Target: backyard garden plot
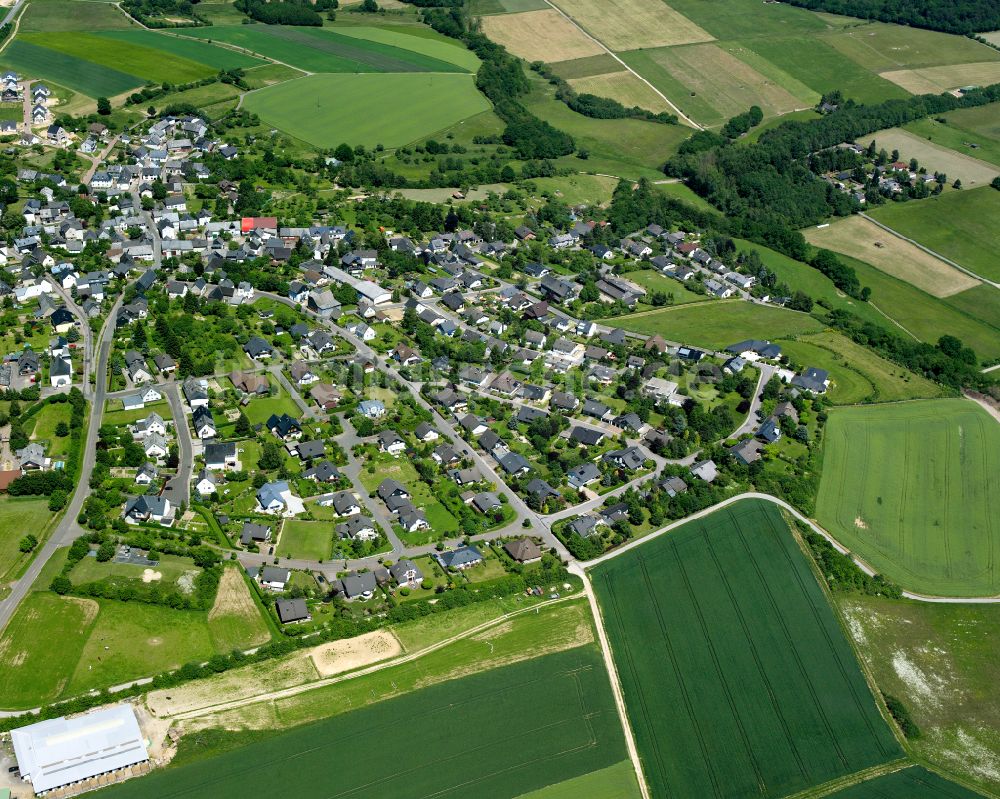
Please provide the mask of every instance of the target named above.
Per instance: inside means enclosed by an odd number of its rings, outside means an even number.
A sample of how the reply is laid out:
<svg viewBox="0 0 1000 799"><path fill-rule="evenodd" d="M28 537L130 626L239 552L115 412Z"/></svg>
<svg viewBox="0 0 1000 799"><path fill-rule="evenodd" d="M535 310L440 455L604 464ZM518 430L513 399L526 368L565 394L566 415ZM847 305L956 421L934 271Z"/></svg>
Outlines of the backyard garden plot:
<svg viewBox="0 0 1000 799"><path fill-rule="evenodd" d="M898 757L903 753L880 712L828 600L777 507L767 502L746 501L684 526L594 568L593 577L647 779L654 796L782 797Z"/></svg>
<svg viewBox="0 0 1000 799"><path fill-rule="evenodd" d="M621 762L625 757L625 748L607 676L599 652L593 647L582 647L438 685L287 732L248 746L122 784L105 791L110 798L158 796L191 797L212 793L220 799L261 792L305 796L330 791L330 775L336 775L336 795L343 797L366 795L400 795L445 798L475 796L481 799L505 799ZM414 739L414 727L400 719L419 720L420 734ZM275 764L295 762L295 769L275 768ZM517 720L516 724L497 724L498 719Z"/></svg>
<svg viewBox="0 0 1000 799"><path fill-rule="evenodd" d="M936 94L970 85L989 85L1000 81L1000 62L986 62L930 67L908 70L895 70L882 72L881 76L913 94Z"/></svg>
<svg viewBox="0 0 1000 799"><path fill-rule="evenodd" d="M775 307L748 303L741 300L716 300L613 318L611 324L629 330L649 335L659 334L668 340L685 342L695 346L720 349L740 340L751 338L773 339L790 337L821 330L822 326L817 320L806 314Z"/></svg>
<svg viewBox="0 0 1000 799"><path fill-rule="evenodd" d="M672 110L666 100L634 74L625 70L605 74L573 79L568 82L579 93L587 93L599 96L613 98L626 107L637 106L655 112L668 112Z"/></svg>
<svg viewBox="0 0 1000 799"><path fill-rule="evenodd" d="M961 596L992 595L1000 592L1000 528L993 504L1000 489L1000 425L974 403L963 400L932 400L904 404L832 410L827 427L823 472L817 502L816 518L841 542L883 574L907 588L921 593Z"/></svg>
<svg viewBox="0 0 1000 799"><path fill-rule="evenodd" d="M548 8L543 10L512 14L483 17L481 21L482 30L489 38L506 47L510 52L529 61L540 60L548 62L562 61L604 54L604 50L599 44L588 37L575 25L558 11Z"/></svg>
<svg viewBox="0 0 1000 799"><path fill-rule="evenodd" d="M870 209L870 215L880 222L974 272L994 281L1000 281L1000 261L996 255L1000 250L1000 192L986 186L973 190L952 192L914 202L888 204ZM1000 325L1000 317L995 323Z"/></svg>
<svg viewBox="0 0 1000 799"><path fill-rule="evenodd" d="M345 142L351 145L376 143L389 147L401 146L489 109L489 104L477 90L472 75L411 74L340 74L316 75L276 85L245 96L243 108L260 115L266 123L285 130L294 130L296 136L316 146L329 147Z"/></svg>
<svg viewBox="0 0 1000 799"><path fill-rule="evenodd" d="M554 4L592 35L613 51L625 51L637 49L693 43L713 40L712 35L664 2L651 3L646 0L557 0Z"/></svg>
<svg viewBox="0 0 1000 799"><path fill-rule="evenodd" d="M982 799L981 795L946 779L920 766L912 766L872 779L827 795L829 799Z"/></svg>
<svg viewBox="0 0 1000 799"><path fill-rule="evenodd" d="M777 81L762 74L719 44L697 44L689 46L649 49L628 53L623 56L627 63L654 84L686 112L702 123L711 125L718 124L755 104L760 106L766 116L782 114L804 106L807 102L799 99Z"/></svg>
<svg viewBox="0 0 1000 799"><path fill-rule="evenodd" d="M979 281L910 243L882 229L869 220L858 215L834 221L823 227L809 229L804 233L811 244L859 259L936 297L947 297L978 285ZM924 201L912 201L916 204Z"/></svg>

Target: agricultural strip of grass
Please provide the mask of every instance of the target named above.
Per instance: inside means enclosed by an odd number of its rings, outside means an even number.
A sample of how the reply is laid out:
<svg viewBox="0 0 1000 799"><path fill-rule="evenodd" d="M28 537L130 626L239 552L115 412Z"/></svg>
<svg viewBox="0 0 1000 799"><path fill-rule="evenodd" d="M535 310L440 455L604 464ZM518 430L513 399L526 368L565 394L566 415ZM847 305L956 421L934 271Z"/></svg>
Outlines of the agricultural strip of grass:
<svg viewBox="0 0 1000 799"><path fill-rule="evenodd" d="M988 125L979 125L965 124L966 117L962 116L963 111L949 113L946 117L924 118L904 125L904 130L939 145L963 154L989 163L1000 168L1000 135L993 134ZM980 111L984 108L989 110L993 119L997 120L996 131L1000 134L1000 104L996 103L984 107L970 110Z"/></svg>
<svg viewBox="0 0 1000 799"><path fill-rule="evenodd" d="M817 501L816 517L843 543L891 579L915 592L953 596L995 595L1000 591L1000 570L996 561L1000 551L1000 526L992 506L1000 488L1000 425L974 403L964 400L930 400L905 404L834 409L830 414L826 434L823 470Z"/></svg>
<svg viewBox="0 0 1000 799"><path fill-rule="evenodd" d="M603 97L613 98L626 107L636 106L655 112L668 112L672 111L668 103L649 86L629 71L622 70L606 74L573 79L568 82L579 93L587 93Z"/></svg>
<svg viewBox="0 0 1000 799"><path fill-rule="evenodd" d="M554 4L592 35L613 51L621 51L711 41L713 36L666 3L650 3L645 0L558 0Z"/></svg>
<svg viewBox="0 0 1000 799"><path fill-rule="evenodd" d="M940 386L880 357L870 350L833 331L803 336L793 341L780 341L783 352L800 367L812 366L829 370L834 386L826 395L834 404L852 404L862 402L891 402L910 399L937 398L945 395L945 390Z"/></svg>
<svg viewBox="0 0 1000 799"><path fill-rule="evenodd" d="M813 90L821 94L840 89L847 97L862 103L874 104L889 99L900 99L909 96L907 92L893 83L865 69L819 38L802 36L783 36L772 38L741 38L739 44L756 53Z"/></svg>
<svg viewBox="0 0 1000 799"><path fill-rule="evenodd" d="M648 783L653 796L744 797L779 797L895 759L903 753L879 710L825 594L778 509L771 503L747 500L661 536L594 568L592 574Z"/></svg>
<svg viewBox="0 0 1000 799"><path fill-rule="evenodd" d="M624 743L603 662L595 646L587 646L454 680L313 724L214 757L164 771L105 790L100 795L118 799L156 795L179 797L212 795L221 799L276 791L290 796L310 796L329 791L331 775L336 775L337 795L468 797L504 799L621 762L625 757ZM275 767L293 761L294 769ZM517 720L514 724L497 723L499 719ZM420 733L415 739L413 723L419 725Z"/></svg>
<svg viewBox="0 0 1000 799"><path fill-rule="evenodd" d="M374 41L344 35L325 28L274 26L271 31L273 35L299 46L309 47L349 60L378 72L467 72L468 70L451 62L429 56L422 53Z"/></svg>
<svg viewBox="0 0 1000 799"><path fill-rule="evenodd" d="M137 25L111 2L83 2L79 0L31 0L22 15L18 28L19 32L88 31L119 29L137 29Z"/></svg>
<svg viewBox="0 0 1000 799"><path fill-rule="evenodd" d="M741 300L719 300L614 318L608 324L648 335L658 334L671 341L681 341L692 345L714 349L721 349L737 341L749 338L773 339L794 337L805 333L818 332L823 328L822 324L809 315L777 307L749 303Z"/></svg>
<svg viewBox="0 0 1000 799"><path fill-rule="evenodd" d="M974 272L991 280L1000 281L1000 259L996 256L1000 249L1000 192L989 187L951 192L919 201L902 203L888 203L870 210L869 215L880 222Z"/></svg>
<svg viewBox="0 0 1000 799"><path fill-rule="evenodd" d="M858 784L827 795L827 799L982 799L981 795L946 779L920 766L912 766Z"/></svg>
<svg viewBox="0 0 1000 799"><path fill-rule="evenodd" d="M347 25L323 29L328 32L334 32L340 35L382 44L405 50L453 64L473 73L478 69L480 62L477 56L455 40L442 37L423 26L392 26L378 27Z"/></svg>
<svg viewBox="0 0 1000 799"><path fill-rule="evenodd" d="M762 4L754 0L714 0L710 4L700 0L671 0L670 5L677 11L683 14L720 40L735 38L784 36L794 33L807 33L827 30L828 25L820 19L819 15L782 3Z"/></svg>
<svg viewBox="0 0 1000 799"><path fill-rule="evenodd" d="M265 61L232 49L217 46L183 37L146 30L122 30L118 31L103 31L98 34L101 38L108 38L131 44L166 52L170 55L205 65L215 70L239 68L251 68L264 65Z"/></svg>
<svg viewBox="0 0 1000 799"><path fill-rule="evenodd" d="M979 285L979 281L937 257L879 227L870 220L860 216L850 216L805 231L806 238L811 244L859 259L938 298L943 298Z"/></svg>
<svg viewBox="0 0 1000 799"><path fill-rule="evenodd" d="M24 42L48 49L57 54L73 57L111 69L119 69L145 81L183 83L209 77L218 71L207 65L154 48L87 33L66 33L27 34L20 37Z"/></svg>
<svg viewBox="0 0 1000 799"><path fill-rule="evenodd" d="M19 36L8 45L0 56L0 66L31 76L35 76L56 82L90 97L113 96L138 88L144 82L139 77L92 62L29 43Z"/></svg>
<svg viewBox="0 0 1000 799"><path fill-rule="evenodd" d="M1000 63L994 62L933 67L911 70L895 70L880 73L882 77L893 82L913 94L937 94L970 85L989 85L1000 81Z"/></svg>
<svg viewBox="0 0 1000 799"><path fill-rule="evenodd" d="M488 102L476 89L471 75L409 74L344 74L316 75L266 88L246 96L243 107L259 115L266 123L285 130L294 130L296 136L316 146L331 147L343 142L350 144L381 144L387 147L401 146L488 109Z"/></svg>
<svg viewBox="0 0 1000 799"><path fill-rule="evenodd" d="M866 145L874 140L878 149L885 148L887 152L898 150L902 159L906 161L914 157L929 173L942 172L947 174L949 182L960 179L965 189L987 184L994 178L1000 174L1000 170L986 162L941 146L901 128L892 128L859 138L859 143Z"/></svg>
<svg viewBox="0 0 1000 799"><path fill-rule="evenodd" d="M757 71L749 64L718 44L697 44L689 46L648 49L624 54L623 58L630 66L649 80L683 110L704 124L719 124L752 105L759 105L767 117L791 111L809 103L794 96L788 89Z"/></svg>
<svg viewBox="0 0 1000 799"><path fill-rule="evenodd" d="M915 27L875 22L823 35L824 40L861 66L874 72L904 69L917 69L947 65L995 61L1000 62L1000 54L968 38Z"/></svg>
<svg viewBox="0 0 1000 799"><path fill-rule="evenodd" d="M601 799L637 799L641 796L632 762L627 760L612 766L522 795L516 799L579 799L579 797L593 797Z"/></svg>
<svg viewBox="0 0 1000 799"><path fill-rule="evenodd" d="M855 270L862 285L872 288L871 303L898 323L897 332L904 336L911 335L921 341L936 343L941 336L947 334L956 336L975 350L980 359L987 360L1000 357L1000 328L985 321L981 315L992 310L988 304L977 307L967 299L986 289L990 292L996 291L990 287L982 286L968 290L944 299L935 298L908 283L893 277L864 262L842 255L841 260Z"/></svg>
<svg viewBox="0 0 1000 799"><path fill-rule="evenodd" d="M567 80L588 77L617 71L621 69L621 64L610 55L604 54L555 62L548 64L555 73Z"/></svg>
<svg viewBox="0 0 1000 799"><path fill-rule="evenodd" d="M482 32L492 40L504 46L514 54L530 62L536 60L555 62L605 54L605 50L599 44L588 37L571 21L552 8L542 10L506 15L488 16L481 19Z"/></svg>

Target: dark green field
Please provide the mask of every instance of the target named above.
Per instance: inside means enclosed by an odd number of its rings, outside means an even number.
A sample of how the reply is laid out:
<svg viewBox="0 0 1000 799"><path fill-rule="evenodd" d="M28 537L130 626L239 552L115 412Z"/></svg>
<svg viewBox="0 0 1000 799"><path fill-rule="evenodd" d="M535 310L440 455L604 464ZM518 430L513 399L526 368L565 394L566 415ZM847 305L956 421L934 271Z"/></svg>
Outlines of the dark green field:
<svg viewBox="0 0 1000 799"><path fill-rule="evenodd" d="M282 734L228 752L106 789L99 796L126 799L133 797L243 799L248 796L321 797L347 799L384 797L508 799L622 762L627 755L605 668L597 648L587 646L443 683Z"/></svg>
<svg viewBox="0 0 1000 799"><path fill-rule="evenodd" d="M949 781L930 771L918 766L913 766L884 776L879 777L828 795L828 799L980 799L981 795Z"/></svg>
<svg viewBox="0 0 1000 799"><path fill-rule="evenodd" d="M30 75L42 77L92 97L103 96L114 96L141 86L144 81L133 75L99 64L20 40L16 39L7 46L0 58L0 66Z"/></svg>
<svg viewBox="0 0 1000 799"><path fill-rule="evenodd" d="M184 30L184 35L233 44L288 64L297 68L315 72L468 72L464 68L450 62L414 51L375 41L344 35L325 28L308 29L285 26L252 25L227 27L223 26Z"/></svg>
<svg viewBox="0 0 1000 799"><path fill-rule="evenodd" d="M685 526L594 568L593 576L652 795L723 798L784 796L899 757L903 753L880 712L825 595L777 508L767 502L745 501Z"/></svg>

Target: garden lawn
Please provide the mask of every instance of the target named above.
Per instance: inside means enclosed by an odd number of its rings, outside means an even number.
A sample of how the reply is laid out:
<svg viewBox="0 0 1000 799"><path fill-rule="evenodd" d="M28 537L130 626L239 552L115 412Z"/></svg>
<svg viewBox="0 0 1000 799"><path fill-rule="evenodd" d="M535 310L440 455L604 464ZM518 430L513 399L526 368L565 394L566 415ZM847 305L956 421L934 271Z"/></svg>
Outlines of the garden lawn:
<svg viewBox="0 0 1000 799"><path fill-rule="evenodd" d="M996 257L1000 247L1000 192L987 186L976 189L950 192L924 200L901 203L891 203L871 209L869 213L873 218L977 274L994 281L1000 281L1000 260Z"/></svg>
<svg viewBox="0 0 1000 799"><path fill-rule="evenodd" d="M19 542L29 533L34 534L40 542L44 540L55 520L56 514L48 510L48 499L35 497L14 497L3 495L0 499L0 585L15 578L34 556L30 553L20 553Z"/></svg>
<svg viewBox="0 0 1000 799"><path fill-rule="evenodd" d="M397 479L411 492L411 500L416 507L424 510L427 519L432 528L428 531L419 531L412 534L406 533L402 535L412 544L416 539L421 543L458 531L458 521L433 494L429 486L420 479L413 464L404 458L394 459L388 456L380 456L370 462L375 466L374 472L369 472L367 466L361 470L360 479L365 488L370 492L375 491L380 483L387 478ZM375 498L376 503L382 501Z"/></svg>
<svg viewBox="0 0 1000 799"><path fill-rule="evenodd" d="M242 410L252 424L263 423L273 414L281 415L285 413L294 418L299 418L301 412L297 404L277 382L273 381L278 393L274 396L261 397L252 399L248 405Z"/></svg>
<svg viewBox="0 0 1000 799"><path fill-rule="evenodd" d="M683 283L667 277L652 269L644 269L639 271L629 272L622 275L625 279L630 280L646 288L648 292L662 292L673 297L673 304L678 305L693 302L703 302L710 298L688 290Z"/></svg>
<svg viewBox="0 0 1000 799"><path fill-rule="evenodd" d="M822 587L776 506L762 501L744 501L652 540L596 567L592 574L648 784L654 796L780 797L898 758L903 752L882 716Z"/></svg>
<svg viewBox="0 0 1000 799"><path fill-rule="evenodd" d="M71 416L72 408L68 402L59 403L49 402L34 416L34 428L30 435L31 440L44 444L47 456L57 459L66 455L68 451L71 439L68 435L60 437L56 435L55 431L59 422L65 422L68 428Z"/></svg>
<svg viewBox="0 0 1000 799"><path fill-rule="evenodd" d="M831 410L827 426L823 470L816 508L817 518L835 537L879 571L906 588L920 593L956 596L994 595L1000 592L1000 568L993 555L1000 547L1000 525L993 507L1000 488L1000 425L973 402L965 400L933 400L895 405Z"/></svg>
<svg viewBox="0 0 1000 799"><path fill-rule="evenodd" d="M345 142L353 145L378 143L388 147L401 146L487 109L489 104L476 89L470 75L412 74L339 74L315 75L266 88L246 96L244 107L276 127L295 131L295 135L313 145L329 147Z"/></svg>
<svg viewBox="0 0 1000 799"><path fill-rule="evenodd" d="M784 338L821 330L823 325L809 315L777 307L754 304L739 300L691 304L610 319L606 324L649 335L659 334L668 340L679 341L696 346L721 349L735 342L750 338L769 339Z"/></svg>
<svg viewBox="0 0 1000 799"><path fill-rule="evenodd" d="M333 718L325 719L207 759L183 765L110 788L102 794L115 799L155 795L196 796L209 791L219 799L279 791L293 796L308 796L327 789L330 774L337 774L337 791L343 795L394 795L504 799L621 762L626 751L607 677L598 649L589 645L436 685ZM400 718L421 719L420 736L415 739L411 725L398 723ZM275 762L294 762L294 769L274 769ZM517 719L516 726L495 723L498 718Z"/></svg>
<svg viewBox="0 0 1000 799"><path fill-rule="evenodd" d="M276 552L277 556L295 559L321 561L330 559L332 548L333 525L329 522L288 519L284 521Z"/></svg>

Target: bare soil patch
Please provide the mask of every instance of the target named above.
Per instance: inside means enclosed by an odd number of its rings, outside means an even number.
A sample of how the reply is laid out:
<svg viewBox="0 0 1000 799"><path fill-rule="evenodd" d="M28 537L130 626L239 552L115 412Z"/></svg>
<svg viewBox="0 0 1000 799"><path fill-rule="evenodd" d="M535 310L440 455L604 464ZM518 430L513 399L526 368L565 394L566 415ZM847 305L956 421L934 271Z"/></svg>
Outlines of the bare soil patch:
<svg viewBox="0 0 1000 799"><path fill-rule="evenodd" d="M359 668L402 654L402 647L398 639L388 630L379 630L352 638L327 643L312 649L310 656L320 676L327 677Z"/></svg>
<svg viewBox="0 0 1000 799"><path fill-rule="evenodd" d="M142 575L142 583L149 583L163 579L162 578L162 573L149 568L144 568Z"/></svg>
<svg viewBox="0 0 1000 799"><path fill-rule="evenodd" d="M805 231L806 238L811 243L861 260L884 272L907 282L937 297L947 297L978 285L978 281L917 247L880 228L865 218L854 216L835 221L825 228L816 228ZM907 154L905 150L900 149L904 158Z"/></svg>
<svg viewBox="0 0 1000 799"><path fill-rule="evenodd" d="M512 52L528 61L542 60L546 62L570 60L605 53L601 46L589 38L575 25L553 9L488 16L481 19L483 33Z"/></svg>

